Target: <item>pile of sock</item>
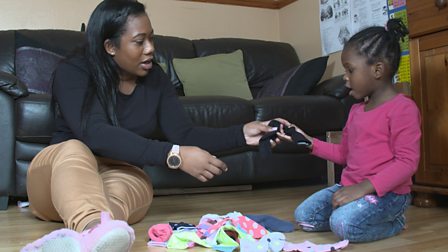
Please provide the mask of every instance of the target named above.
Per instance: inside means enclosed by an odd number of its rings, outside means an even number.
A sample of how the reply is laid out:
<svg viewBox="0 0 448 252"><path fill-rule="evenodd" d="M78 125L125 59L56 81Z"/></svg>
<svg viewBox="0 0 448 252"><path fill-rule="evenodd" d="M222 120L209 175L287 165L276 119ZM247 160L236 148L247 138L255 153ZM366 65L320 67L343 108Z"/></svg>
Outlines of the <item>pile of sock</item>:
<svg viewBox="0 0 448 252"><path fill-rule="evenodd" d="M150 239L147 246L153 246L164 247L170 249L187 249L198 245L218 251L229 252L233 251L238 248L240 252L269 252L292 251L313 251L317 252L332 251L336 249L342 249L348 245L348 241L344 241L335 244L317 245L308 241L301 243L293 243L287 242L284 234L278 231L291 232L294 230L294 225L288 221L284 221L269 215L243 215L238 212L232 212L225 215L207 214L201 217L198 225L189 224L184 222L176 223L171 222L167 223L152 225L148 231L148 235ZM261 225L262 222L266 226Z"/></svg>

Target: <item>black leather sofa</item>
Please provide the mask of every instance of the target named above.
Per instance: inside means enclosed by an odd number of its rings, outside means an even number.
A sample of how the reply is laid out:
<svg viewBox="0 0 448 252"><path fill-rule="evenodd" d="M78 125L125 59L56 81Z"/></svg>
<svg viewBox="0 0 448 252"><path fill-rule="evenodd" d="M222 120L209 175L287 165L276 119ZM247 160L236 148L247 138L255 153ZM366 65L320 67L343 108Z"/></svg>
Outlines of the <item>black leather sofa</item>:
<svg viewBox="0 0 448 252"><path fill-rule="evenodd" d="M295 65L299 64L299 60L293 48L285 43L243 39L211 39L191 40L167 36L155 36L156 52L155 58L159 62L167 64L167 72L178 92L187 112L195 124L213 127L222 127L257 120L265 120L277 117L282 117L300 126L311 135L324 139L326 131L341 130L345 122L348 108L353 102L343 97L343 82L341 77L336 77L318 85L308 95L298 96L268 97L249 101L240 98L219 96L183 96L182 85L173 70L171 58L191 58L242 49L244 53L244 58L247 77L252 92L256 92L257 84L282 72ZM85 41L83 32L60 30L10 30L0 32L0 162L0 209L6 209L9 197L26 197L26 173L29 163L36 154L49 143L53 127L53 113L50 107L51 94L47 92L35 92L19 79L16 75L20 66L17 58L18 48L29 47L47 50L60 55L66 55ZM300 181L324 181L326 162L307 154L306 149L290 144L282 144L274 149L272 155L266 158L261 158L256 148L244 147L215 154L227 163L230 171L206 183L202 183L183 173L162 167L146 166L142 168L151 175L155 189L250 185L269 182ZM156 138L163 139L163 135L157 134ZM38 73L48 76L52 73ZM38 61L37 65L45 64Z"/></svg>

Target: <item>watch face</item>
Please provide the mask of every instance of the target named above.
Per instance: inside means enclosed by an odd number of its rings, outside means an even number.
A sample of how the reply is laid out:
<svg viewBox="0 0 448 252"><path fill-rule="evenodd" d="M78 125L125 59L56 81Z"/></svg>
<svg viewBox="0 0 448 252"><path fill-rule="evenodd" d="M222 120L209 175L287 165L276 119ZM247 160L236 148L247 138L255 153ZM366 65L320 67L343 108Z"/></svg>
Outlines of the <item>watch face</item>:
<svg viewBox="0 0 448 252"><path fill-rule="evenodd" d="M179 167L181 164L181 160L179 156L175 155L171 155L168 159L168 166L171 168L179 168Z"/></svg>

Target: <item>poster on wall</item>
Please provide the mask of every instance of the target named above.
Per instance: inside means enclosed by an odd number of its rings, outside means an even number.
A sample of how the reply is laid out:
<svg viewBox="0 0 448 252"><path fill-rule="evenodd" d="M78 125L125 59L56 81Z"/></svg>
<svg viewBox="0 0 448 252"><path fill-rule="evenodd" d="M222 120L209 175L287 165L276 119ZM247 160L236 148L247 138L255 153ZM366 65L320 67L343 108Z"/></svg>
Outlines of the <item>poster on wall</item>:
<svg viewBox="0 0 448 252"><path fill-rule="evenodd" d="M320 28L322 48L323 55L327 55L342 50L344 44L353 34L366 27L374 25L379 25L384 26L388 19L388 11L387 0L371 0L367 1L351 0L320 0L319 17L320 15Z"/></svg>
<svg viewBox="0 0 448 252"><path fill-rule="evenodd" d="M404 82L411 83L410 59L409 50L409 38L407 35L404 40L400 42L401 54L401 58L399 68L394 78L394 82ZM406 0L388 0L388 9L390 18L398 18L402 20L404 24L408 27L407 13L406 8Z"/></svg>
<svg viewBox="0 0 448 252"><path fill-rule="evenodd" d="M345 43L352 35L366 27L377 25L378 26L385 26L389 18L400 18L408 27L406 8L406 0L371 0L367 1L353 0L320 0L320 6L319 11L322 55L328 55L342 50ZM402 51L402 55L399 69L395 77L395 82L411 82L410 77L409 44L408 36L400 44Z"/></svg>

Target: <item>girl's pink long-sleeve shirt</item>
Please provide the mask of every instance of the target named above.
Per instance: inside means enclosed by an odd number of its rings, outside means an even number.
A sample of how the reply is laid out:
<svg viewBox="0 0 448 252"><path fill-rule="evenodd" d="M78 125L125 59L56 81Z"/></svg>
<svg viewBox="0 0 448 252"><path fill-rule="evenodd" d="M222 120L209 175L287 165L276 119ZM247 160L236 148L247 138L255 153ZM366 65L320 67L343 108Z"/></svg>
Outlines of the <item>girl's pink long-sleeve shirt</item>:
<svg viewBox="0 0 448 252"><path fill-rule="evenodd" d="M318 139L313 139L313 147L312 154L317 156L345 166L342 173L341 184L347 186L357 184L367 179L371 182L380 197L389 192L404 194L411 192L412 178L417 169L420 157L420 141L421 135L419 110L414 102L402 94L399 94L392 99L369 111L365 111L365 103L356 104L352 106L346 125L343 130L340 144L327 143Z"/></svg>

